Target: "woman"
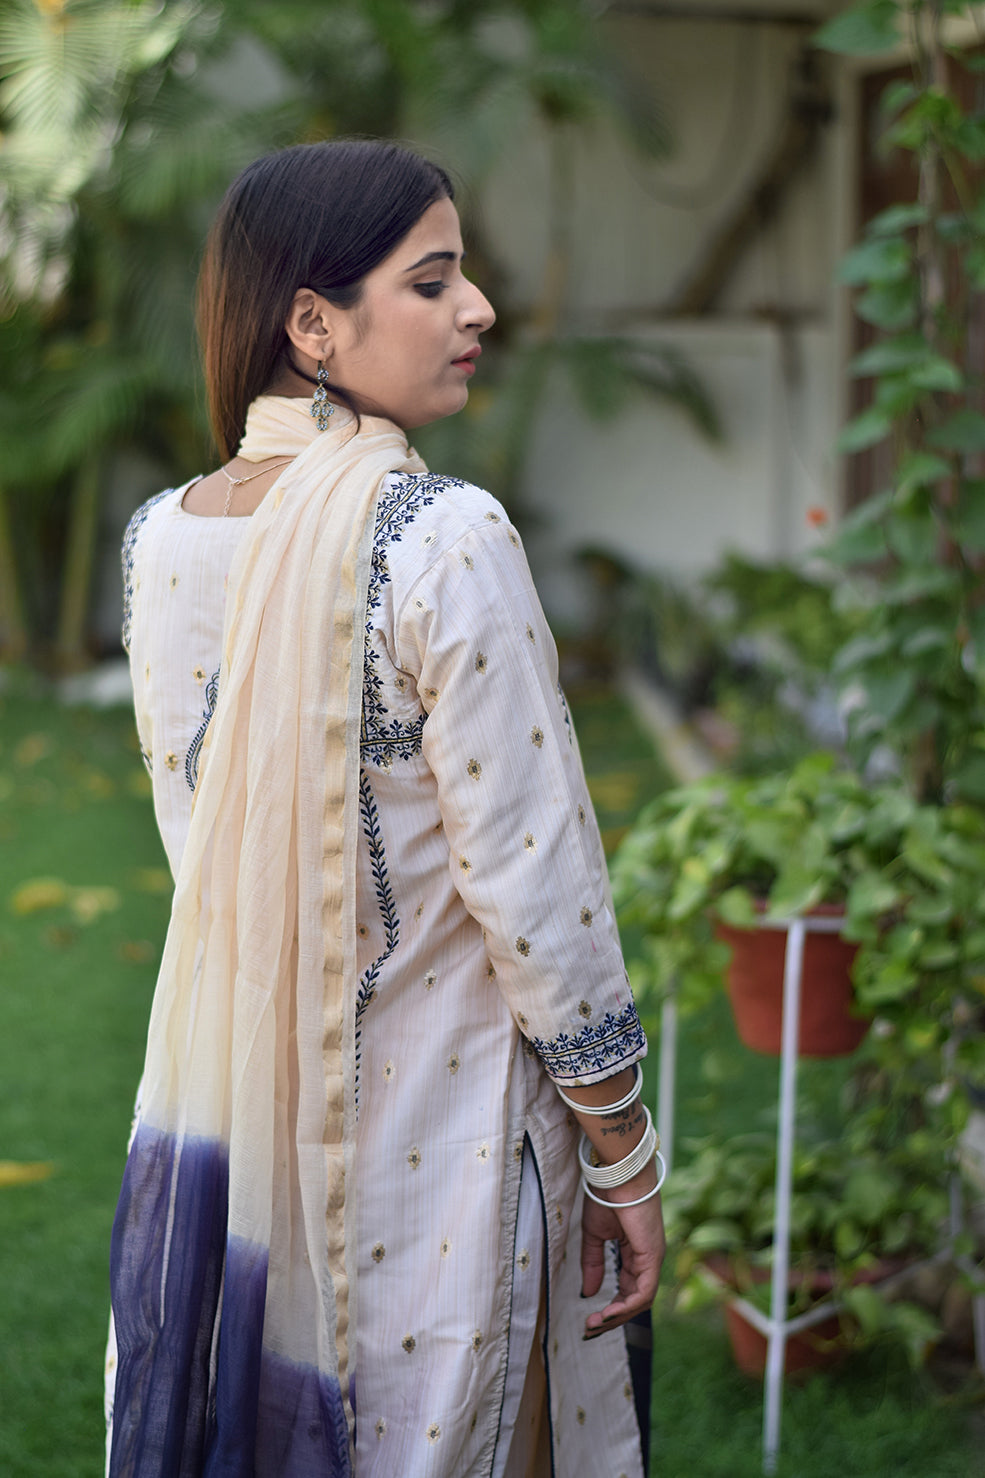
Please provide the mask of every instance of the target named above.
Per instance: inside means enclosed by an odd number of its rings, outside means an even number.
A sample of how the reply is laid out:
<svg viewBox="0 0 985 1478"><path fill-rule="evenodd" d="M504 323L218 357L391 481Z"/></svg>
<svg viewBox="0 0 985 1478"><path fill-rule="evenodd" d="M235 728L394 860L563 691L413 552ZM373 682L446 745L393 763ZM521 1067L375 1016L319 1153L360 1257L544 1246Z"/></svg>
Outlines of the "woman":
<svg viewBox="0 0 985 1478"><path fill-rule="evenodd" d="M433 165L388 143L300 145L252 164L231 187L208 240L199 315L211 412L225 466L140 508L125 537L126 624L138 726L177 891L150 1026L139 1116L114 1229L111 1284L119 1350L110 1467L112 1475L400 1476L640 1473L639 1441L619 1326L653 1301L663 1247L652 1128L637 1096L644 1040L621 962L601 853L550 639L517 538L502 507L475 486L427 473L403 432L463 408L492 308L462 273L462 242L448 177ZM593 1145L590 1197L579 1197L578 1126Z"/></svg>

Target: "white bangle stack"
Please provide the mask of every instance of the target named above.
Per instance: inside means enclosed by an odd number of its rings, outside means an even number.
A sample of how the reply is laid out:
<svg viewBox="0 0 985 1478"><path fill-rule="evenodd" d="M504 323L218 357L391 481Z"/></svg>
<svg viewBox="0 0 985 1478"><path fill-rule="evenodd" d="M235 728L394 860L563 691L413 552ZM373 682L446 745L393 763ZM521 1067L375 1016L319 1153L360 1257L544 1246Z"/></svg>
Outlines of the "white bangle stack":
<svg viewBox="0 0 985 1478"><path fill-rule="evenodd" d="M636 1147L623 1159L611 1165L593 1164L587 1155L592 1148L587 1136L583 1136L578 1153L584 1191L589 1198L601 1205L625 1207L641 1204L659 1193L666 1176L666 1166L659 1149L659 1136L654 1126L649 1109L644 1107L645 1123L644 1133ZM595 1195L592 1189L610 1189L625 1184L642 1171L653 1157L657 1160L659 1167L657 1183L653 1189L645 1195L633 1201L614 1203Z"/></svg>
<svg viewBox="0 0 985 1478"><path fill-rule="evenodd" d="M637 1146L622 1160L613 1165L592 1164L586 1152L592 1149L588 1136L583 1136L578 1152L584 1192L590 1199L603 1206L618 1208L639 1205L655 1196L660 1190L666 1177L666 1164L660 1152L660 1141L649 1110L644 1107L646 1123L643 1135ZM592 1188L609 1189L625 1184L646 1167L652 1157L658 1162L658 1178L655 1187L645 1195L633 1201L614 1203L595 1195ZM618 1102L600 1106L589 1106L573 1100L555 1083L556 1090L563 1102L579 1114L596 1117L616 1115L631 1106L640 1097L642 1086L642 1067L637 1061L633 1087Z"/></svg>
<svg viewBox="0 0 985 1478"><path fill-rule="evenodd" d="M642 1204L651 1199L659 1193L666 1177L666 1167L661 1153L657 1150L654 1154L659 1166L657 1183L649 1192L642 1196L629 1201L619 1202L614 1202L596 1195L583 1176L581 1181L583 1190L586 1196L598 1204L617 1211L630 1207Z"/></svg>
<svg viewBox="0 0 985 1478"><path fill-rule="evenodd" d="M638 1061L634 1066L635 1074L634 1085L624 1097L615 1103L599 1106L588 1106L573 1100L555 1083L556 1091L564 1103L577 1112L594 1117L615 1114L628 1107L640 1096L643 1078L641 1065Z"/></svg>
<svg viewBox="0 0 985 1478"><path fill-rule="evenodd" d="M644 1106L645 1128L640 1141L625 1158L611 1165L605 1165L591 1159L591 1144L584 1135L578 1151L582 1173L589 1184L598 1189L610 1188L621 1185L633 1178L646 1166L659 1148L659 1137L653 1123L649 1109Z"/></svg>

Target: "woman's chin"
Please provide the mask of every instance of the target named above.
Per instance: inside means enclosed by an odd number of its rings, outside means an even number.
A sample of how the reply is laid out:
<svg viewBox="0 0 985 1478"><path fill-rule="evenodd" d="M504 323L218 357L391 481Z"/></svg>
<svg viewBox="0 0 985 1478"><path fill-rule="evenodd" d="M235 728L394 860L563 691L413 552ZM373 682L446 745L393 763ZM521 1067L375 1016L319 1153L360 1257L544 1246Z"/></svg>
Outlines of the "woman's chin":
<svg viewBox="0 0 985 1478"><path fill-rule="evenodd" d="M440 404L427 409L418 407L413 413L402 419L396 416L390 417L406 431L411 431L447 418L460 412L468 402L468 391L466 387L462 387L461 393L454 397L450 396Z"/></svg>

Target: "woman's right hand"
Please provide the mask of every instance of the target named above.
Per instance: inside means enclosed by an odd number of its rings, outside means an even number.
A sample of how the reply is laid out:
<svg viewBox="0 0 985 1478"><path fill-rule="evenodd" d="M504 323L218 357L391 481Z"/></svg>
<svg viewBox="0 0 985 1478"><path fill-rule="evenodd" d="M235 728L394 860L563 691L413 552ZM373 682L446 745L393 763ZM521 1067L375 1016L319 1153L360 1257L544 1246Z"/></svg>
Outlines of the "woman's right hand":
<svg viewBox="0 0 985 1478"><path fill-rule="evenodd" d="M621 1185L595 1191L598 1201L585 1194L582 1218L582 1293L588 1298L598 1293L605 1273L605 1242L617 1242L620 1254L618 1295L600 1312L593 1312L586 1322L585 1339L594 1338L625 1323L649 1309L655 1297L666 1246L660 1197L657 1191L657 1160L652 1159ZM631 1155L647 1131L647 1115L639 1097L638 1068L628 1068L590 1085L566 1086L565 1097L594 1150L599 1164L613 1165Z"/></svg>
<svg viewBox="0 0 985 1478"><path fill-rule="evenodd" d="M656 1184L655 1167L651 1164L646 1170L622 1187L610 1189L603 1193L609 1204L603 1207L585 1194L582 1218L582 1293L586 1298L597 1294L602 1284L606 1267L605 1243L613 1240L619 1244L618 1293L606 1307L589 1315L585 1327L584 1339L591 1339L620 1326L649 1309L656 1294L666 1247L660 1193L636 1205L620 1205L616 1198L634 1200Z"/></svg>

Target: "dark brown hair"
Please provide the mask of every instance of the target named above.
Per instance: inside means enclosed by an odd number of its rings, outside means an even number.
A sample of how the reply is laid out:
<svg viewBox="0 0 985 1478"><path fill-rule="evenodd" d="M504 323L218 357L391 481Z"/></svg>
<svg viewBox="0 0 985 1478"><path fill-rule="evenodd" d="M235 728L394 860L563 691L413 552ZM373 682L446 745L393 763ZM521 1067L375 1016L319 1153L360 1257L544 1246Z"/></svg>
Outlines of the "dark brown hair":
<svg viewBox="0 0 985 1478"><path fill-rule="evenodd" d="M208 236L199 280L198 319L211 424L223 460L233 456L243 435L248 405L269 387L289 344L284 327L296 291L308 286L341 309L358 304L364 277L396 247L435 200L454 197L450 179L441 168L410 151L389 142L366 140L297 145L257 160L242 171L227 191ZM344 389L333 387L344 401Z"/></svg>

